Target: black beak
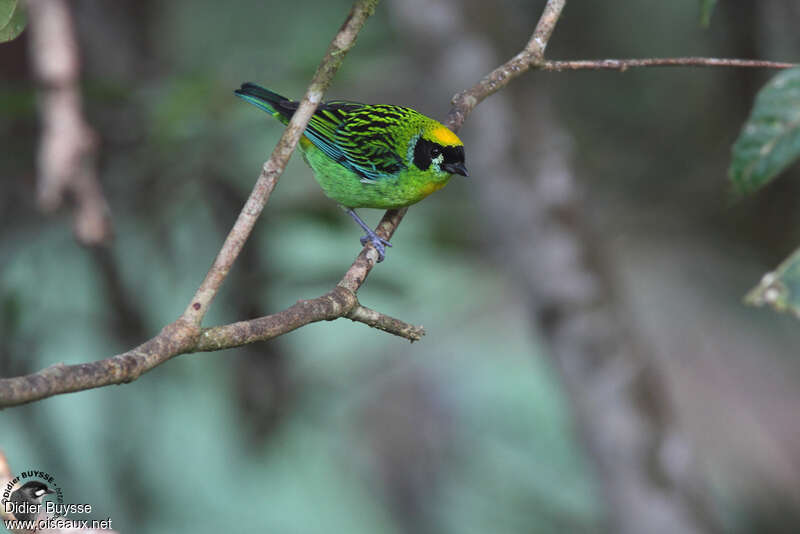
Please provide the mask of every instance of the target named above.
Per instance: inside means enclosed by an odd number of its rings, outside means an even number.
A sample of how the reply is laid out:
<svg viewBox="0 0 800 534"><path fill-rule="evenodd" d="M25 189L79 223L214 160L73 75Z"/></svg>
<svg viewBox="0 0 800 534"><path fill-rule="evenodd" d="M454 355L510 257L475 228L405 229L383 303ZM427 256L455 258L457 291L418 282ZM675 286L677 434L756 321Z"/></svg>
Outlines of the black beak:
<svg viewBox="0 0 800 534"><path fill-rule="evenodd" d="M446 163L441 166L447 172L461 175L468 178L468 173L466 168L463 162L457 162L455 163Z"/></svg>

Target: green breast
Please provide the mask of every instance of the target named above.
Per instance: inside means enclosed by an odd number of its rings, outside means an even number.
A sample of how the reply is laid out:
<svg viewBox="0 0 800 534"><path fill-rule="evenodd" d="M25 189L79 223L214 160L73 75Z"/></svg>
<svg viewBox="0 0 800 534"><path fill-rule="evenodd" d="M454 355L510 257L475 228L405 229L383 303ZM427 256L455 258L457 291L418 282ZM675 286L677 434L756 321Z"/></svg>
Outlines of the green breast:
<svg viewBox="0 0 800 534"><path fill-rule="evenodd" d="M345 207L362 208L390 209L408 206L417 202L446 185L451 175L439 178L428 172L419 171L412 163L406 169L392 176L388 176L369 183L362 182L360 176L331 159L323 152L303 137L301 141L301 148L305 160L313 170L316 179L327 196Z"/></svg>

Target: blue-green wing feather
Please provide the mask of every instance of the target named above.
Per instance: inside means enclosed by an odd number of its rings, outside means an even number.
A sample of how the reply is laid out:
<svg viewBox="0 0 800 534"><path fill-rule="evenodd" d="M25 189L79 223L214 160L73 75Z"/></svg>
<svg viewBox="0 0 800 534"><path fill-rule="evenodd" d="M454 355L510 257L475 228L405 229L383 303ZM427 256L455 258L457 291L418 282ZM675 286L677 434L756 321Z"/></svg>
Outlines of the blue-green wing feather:
<svg viewBox="0 0 800 534"><path fill-rule="evenodd" d="M338 127L335 133L336 144L343 152L346 160L343 164L361 176L367 181L374 181L396 174L407 167L398 151L397 141L394 136L401 131L408 116L409 109L396 106L380 105L371 105L352 110Z"/></svg>
<svg viewBox="0 0 800 534"><path fill-rule="evenodd" d="M310 121L305 135L329 157L349 170L359 175L366 181L375 181L395 173L405 167L400 157L395 152L390 134L376 125L365 128L360 125L369 123L374 117L371 111L377 106L368 106L351 102L339 101L332 101L321 105Z"/></svg>

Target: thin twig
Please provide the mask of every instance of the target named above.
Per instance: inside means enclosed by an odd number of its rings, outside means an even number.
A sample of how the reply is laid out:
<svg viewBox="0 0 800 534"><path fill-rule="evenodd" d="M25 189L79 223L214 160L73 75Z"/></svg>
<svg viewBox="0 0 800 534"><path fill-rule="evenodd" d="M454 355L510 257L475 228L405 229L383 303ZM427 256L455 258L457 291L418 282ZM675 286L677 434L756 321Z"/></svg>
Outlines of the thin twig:
<svg viewBox="0 0 800 534"><path fill-rule="evenodd" d="M467 117L476 106L487 97L504 87L512 80L542 62L545 50L557 22L566 4L566 0L548 0L543 13L530 39L523 50L508 61L488 74L473 87L454 96L452 100L452 106L445 123L454 131L458 131Z"/></svg>
<svg viewBox="0 0 800 534"><path fill-rule="evenodd" d="M366 308L359 303L354 293L342 287L338 286L327 294L311 300L301 300L287 309L277 313L255 319L219 326L204 328L191 352L205 352L233 348L256 342L269 340L314 322L335 320L342 317L346 317L412 341L418 341L424 334L424 329Z"/></svg>
<svg viewBox="0 0 800 534"><path fill-rule="evenodd" d="M425 334L425 329L421 326L414 326L366 307L359 305L352 309L346 317L352 320L364 323L370 326L384 331L390 333L404 337L412 341L419 341Z"/></svg>
<svg viewBox="0 0 800 534"><path fill-rule="evenodd" d="M676 57L674 58L608 59L596 60L551 61L544 61L538 64L537 68L541 70L552 71L579 70L617 70L623 72L629 68L648 67L676 67L681 66L704 67L768 68L777 69L785 69L799 66L795 63L756 60L721 58L693 57Z"/></svg>
<svg viewBox="0 0 800 534"><path fill-rule="evenodd" d="M280 312L255 319L203 329L201 335L192 351L212 351L236 347L255 342L268 340L314 322L339 318L358 305L355 294L345 289L338 287L323 296L309 300L302 300Z"/></svg>

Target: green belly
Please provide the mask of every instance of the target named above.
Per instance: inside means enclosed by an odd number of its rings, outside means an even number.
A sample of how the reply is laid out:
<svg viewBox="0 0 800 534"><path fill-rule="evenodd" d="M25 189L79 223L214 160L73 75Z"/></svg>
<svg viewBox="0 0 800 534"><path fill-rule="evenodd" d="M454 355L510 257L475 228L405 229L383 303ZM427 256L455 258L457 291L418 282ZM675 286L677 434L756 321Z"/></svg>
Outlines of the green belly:
<svg viewBox="0 0 800 534"><path fill-rule="evenodd" d="M359 176L333 160L305 139L301 143L304 159L311 168L325 195L348 208L366 208L389 209L404 207L415 203L441 188L448 182L450 175L446 175L443 179L437 179L430 173L421 171L412 165L407 169L392 176L367 183L362 182Z"/></svg>

